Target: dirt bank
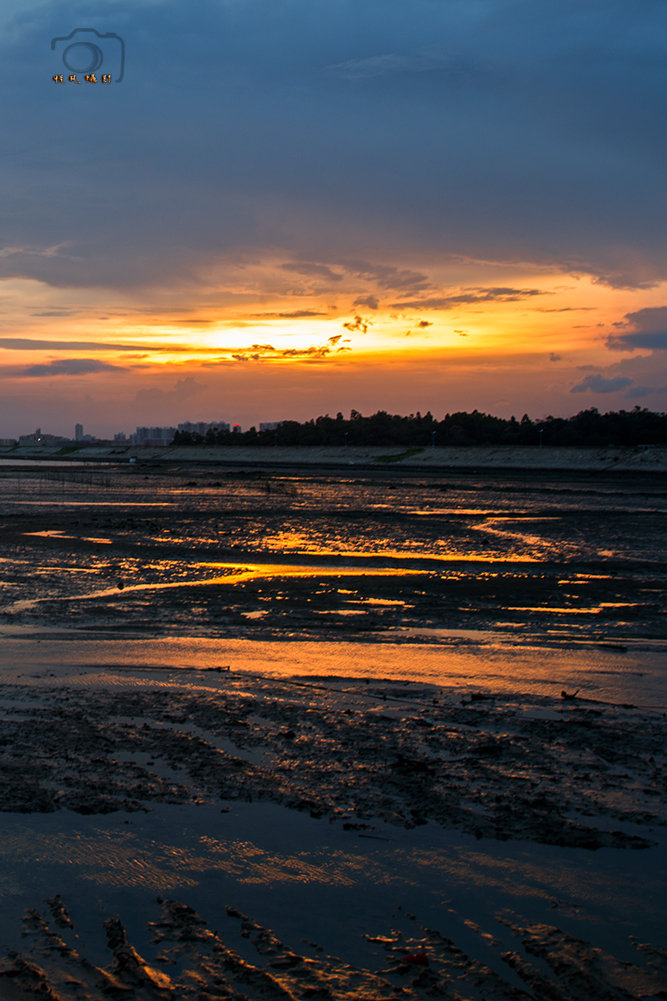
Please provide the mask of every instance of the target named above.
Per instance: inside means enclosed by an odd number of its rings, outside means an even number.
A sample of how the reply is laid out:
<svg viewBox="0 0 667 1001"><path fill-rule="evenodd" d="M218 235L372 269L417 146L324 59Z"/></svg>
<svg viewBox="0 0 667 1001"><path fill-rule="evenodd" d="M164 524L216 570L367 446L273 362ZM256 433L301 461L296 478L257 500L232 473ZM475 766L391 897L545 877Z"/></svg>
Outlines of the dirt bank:
<svg viewBox="0 0 667 1001"><path fill-rule="evenodd" d="M557 448L492 446L403 448L398 447L331 447L271 448L227 447L213 448L175 447L161 448L97 445L83 446L27 446L0 450L0 460L8 462L25 460L64 461L215 464L222 465L275 468L341 468L349 467L411 470L466 469L597 471L667 472L667 446Z"/></svg>

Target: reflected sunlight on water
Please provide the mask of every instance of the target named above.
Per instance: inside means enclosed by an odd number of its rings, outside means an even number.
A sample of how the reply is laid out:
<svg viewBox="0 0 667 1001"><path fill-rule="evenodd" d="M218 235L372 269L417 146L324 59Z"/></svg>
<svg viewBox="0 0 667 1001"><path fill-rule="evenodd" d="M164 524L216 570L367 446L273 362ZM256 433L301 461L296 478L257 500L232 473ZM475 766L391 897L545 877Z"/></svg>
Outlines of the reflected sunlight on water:
<svg viewBox="0 0 667 1001"><path fill-rule="evenodd" d="M514 668L525 653L569 645L579 659L583 649L605 644L634 651L667 640L664 602L667 495L655 478L573 479L461 472L400 480L400 475L244 475L204 469L33 469L0 475L1 553L0 622L65 627L85 633L100 627L159 636L163 644L194 633L213 642L320 642L327 670L338 670L334 653L339 643L366 639L363 649L387 649L400 636L402 670L411 676L442 655L441 643L462 658L461 643L483 644L469 665L470 677L487 676L474 658L487 662L489 650L502 649ZM419 637L432 641L435 653L417 655ZM540 678L542 653L535 653L532 676Z"/></svg>
<svg viewBox="0 0 667 1001"><path fill-rule="evenodd" d="M166 683L164 678L155 678L154 671L176 672L167 683L223 687L244 679L252 686L252 674L331 680L336 678L389 679L454 687L460 692L486 690L500 693L525 692L559 697L562 689L581 688L581 698L654 707L667 707L667 679L663 670L664 651L637 647L626 652L582 645L552 648L513 645L509 636L489 631L440 630L441 644L370 642L227 639L218 640L196 637L166 637L158 639L89 639L62 631L40 635L17 628L0 630L6 666L0 672L1 681L30 686L56 684L61 673L65 684L102 683L108 667L126 669L113 683L129 686Z"/></svg>

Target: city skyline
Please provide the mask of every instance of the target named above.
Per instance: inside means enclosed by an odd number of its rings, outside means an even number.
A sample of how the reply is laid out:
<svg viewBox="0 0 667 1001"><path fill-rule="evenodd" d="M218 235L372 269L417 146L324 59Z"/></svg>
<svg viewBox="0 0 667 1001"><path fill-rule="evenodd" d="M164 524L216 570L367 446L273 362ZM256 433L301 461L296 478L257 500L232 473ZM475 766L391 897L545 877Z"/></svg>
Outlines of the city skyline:
<svg viewBox="0 0 667 1001"><path fill-rule="evenodd" d="M266 0L173 5L117 0L102 11L85 3L22 4L8 0L0 17L6 78L1 163L6 198L0 218L0 421L5 435L19 435L31 424L63 435L80 422L108 438L121 426L168 425L174 412L224 413L244 427L277 419L305 420L326 413L480 410L500 416L568 416L586 408L666 410L667 274L663 81L667 10L655 0L636 7L625 1L515 3L508 0L341 2L271 4ZM123 38L125 57L123 81L106 86L52 80L63 68L61 52L49 44L80 27Z"/></svg>
<svg viewBox="0 0 667 1001"><path fill-rule="evenodd" d="M17 435L14 440L20 443L27 443L29 438L36 443L56 438L60 440L81 443L88 443L102 441L127 441L128 443L141 444L153 435L148 432L155 432L154 437L161 439L159 444L168 444L176 430L205 435L208 430L241 430L240 426L220 420L210 421L194 421L187 420L174 425L158 426L137 426L134 432L119 430L108 436L104 436L88 432L80 421L75 424L73 435L54 435L50 430L39 427L32 431ZM7 437L3 436L0 428L0 440L9 441ZM277 427L279 422L272 422L273 427ZM267 425L260 425L260 429L264 429Z"/></svg>

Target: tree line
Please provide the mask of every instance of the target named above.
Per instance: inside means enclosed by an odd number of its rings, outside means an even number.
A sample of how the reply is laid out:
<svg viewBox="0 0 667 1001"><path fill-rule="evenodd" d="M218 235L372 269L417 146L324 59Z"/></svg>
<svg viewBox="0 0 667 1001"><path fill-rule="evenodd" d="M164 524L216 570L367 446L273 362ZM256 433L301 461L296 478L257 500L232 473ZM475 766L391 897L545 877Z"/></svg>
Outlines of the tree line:
<svg viewBox="0 0 667 1001"><path fill-rule="evenodd" d="M174 445L235 446L372 446L405 447L493 445L522 446L626 446L667 444L667 414L653 412L637 406L633 410L602 413L593 407L568 418L549 417L534 422L526 413L520 420L499 418L476 410L447 414L439 421L430 412L402 416L380 411L368 417L353 409L348 419L340 412L334 417L326 415L303 422L288 420L280 422L276 428L262 431L252 427L246 431L209 430L206 435L177 431L173 440Z"/></svg>

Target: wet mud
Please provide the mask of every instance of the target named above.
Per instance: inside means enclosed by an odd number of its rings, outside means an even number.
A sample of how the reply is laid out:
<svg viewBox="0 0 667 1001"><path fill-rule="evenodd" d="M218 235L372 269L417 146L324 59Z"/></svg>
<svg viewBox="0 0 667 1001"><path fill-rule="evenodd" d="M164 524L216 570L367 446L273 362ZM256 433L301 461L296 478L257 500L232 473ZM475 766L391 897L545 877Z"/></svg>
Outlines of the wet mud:
<svg viewBox="0 0 667 1001"><path fill-rule="evenodd" d="M397 837L393 866L441 864L442 910L425 905L427 876L411 875L401 903L381 914L368 886L356 899L365 952L352 959L334 936L317 941L292 936L289 909L317 902L331 874L304 896L274 868L263 889L284 894L284 919L272 925L241 904L242 872L261 851L249 833L242 855L229 861L228 896L209 912L197 900L208 869L188 874L175 894L155 893L143 928L112 910L90 931L82 902L68 899L67 886L48 886L32 900L13 944L0 961L0 998L7 1001L120 998L249 999L306 998L603 1001L667 998L667 958L662 937L644 934L644 902L664 880L667 809L665 710L625 704L622 695L602 703L573 688L545 694L451 687L378 677L274 677L215 667L62 664L57 670L31 669L28 638L24 658L4 668L0 690L0 814L38 824L64 818L95 821L116 838L167 809L182 817L226 817L237 808L278 810L311 825L315 844L324 831L355 843L356 867L380 874L376 848ZM538 652L550 646L653 644L658 654L665 640L666 490L661 478L443 475L424 478L285 476L197 469L21 472L4 468L0 476L0 627L25 627L48 642L49 630L66 629L75 637L106 629L118 637L203 636L291 640L355 640L362 658L366 640L404 643L406 664L414 641L438 642L437 630L504 632L510 642ZM580 919L542 872L511 893L491 877L489 864L510 849L550 857L595 883L597 870L624 872L624 903L606 886L612 936L602 937L602 917ZM458 837L481 852L466 871L471 892L489 895L483 908L446 903L456 878L445 847ZM68 861L89 881L96 860L82 861L92 841L82 838ZM305 872L310 856L295 845L282 867ZM336 858L338 884L354 886L348 854ZM156 843L127 841L138 865ZM164 852L180 858L180 841L169 831ZM146 866L141 873L147 893L158 877ZM428 853L419 847L423 831L431 838Z"/></svg>
<svg viewBox="0 0 667 1001"><path fill-rule="evenodd" d="M151 688L136 671L126 688L76 684L77 675L50 688L48 677L27 678L24 685L3 686L0 737L1 810L21 813L70 811L83 816L118 814L119 823L166 803L197 811L211 806L224 813L236 802L271 802L338 829L360 846L386 842L391 828L414 831L427 823L473 836L486 846L514 841L554 846L589 855L599 850L638 856L665 842L667 798L664 715L624 707L582 703L575 700L477 695L408 683L234 677L200 670L194 683L185 683L182 672L163 672ZM228 922L211 926L185 898L157 901L150 936L133 946L119 917L111 913L103 924L110 957L106 965L88 960L63 898L54 895L25 912L21 945L0 960L0 997L8 1001L32 997L101 999L107 997L218 999L347 998L555 999L561 1001L666 997L667 957L657 944L636 936L627 941L636 958L616 957L559 924L541 922L503 906L487 915L491 932L470 915L458 915L475 947L448 932L448 911L437 929L419 916L419 893L414 893L409 908L388 916L365 936L375 951L363 966L347 961L328 943L282 942L275 932L241 913L233 899L226 900Z"/></svg>
<svg viewBox="0 0 667 1001"><path fill-rule="evenodd" d="M28 813L65 809L84 814L146 810L156 803L188 804L265 800L359 830L372 829L374 819L409 828L431 821L445 828L496 840L527 839L544 844L585 848L643 849L654 843L649 832L666 822L665 715L575 699L481 695L461 697L455 692L404 683L372 683L245 678L183 690L179 672L165 673L166 685L146 690L110 690L71 686L0 689L0 811Z"/></svg>
<svg viewBox="0 0 667 1001"><path fill-rule="evenodd" d="M495 629L519 643L667 641L665 594L667 485L660 476L580 477L568 484L561 477L443 475L423 480L365 476L344 479L321 475L290 477L179 469L136 471L124 467L104 473L0 470L0 623L56 623L75 628L121 623L127 631L283 638L411 638L439 629Z"/></svg>
<svg viewBox="0 0 667 1001"><path fill-rule="evenodd" d="M626 1001L666 997L667 952L635 941L636 962L619 960L551 925L529 923L516 913L499 913L496 918L509 932L504 942L469 921L470 929L488 949L497 949L505 971L500 971L462 949L436 929L425 927L411 914L412 929L366 938L376 946L377 968L358 968L327 952L317 943L302 940L293 947L232 905L227 905L223 930L212 928L189 904L157 898L155 920L149 923L153 938L144 956L133 946L122 923L115 917L103 922L110 959L106 966L95 965L81 954L78 933L58 895L23 917L25 949L0 960L0 990L5 1001L22 1001L40 996L54 1001L81 998L91 1001L121 997L140 999L172 998L211 1001L219 999L280 1001L301 998L378 1000L440 998L452 1001L573 1001Z"/></svg>

